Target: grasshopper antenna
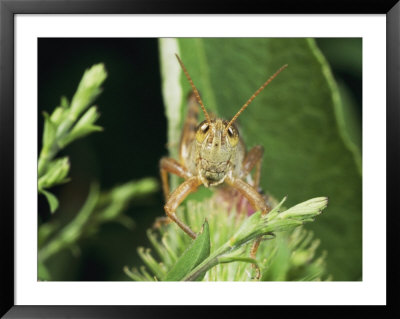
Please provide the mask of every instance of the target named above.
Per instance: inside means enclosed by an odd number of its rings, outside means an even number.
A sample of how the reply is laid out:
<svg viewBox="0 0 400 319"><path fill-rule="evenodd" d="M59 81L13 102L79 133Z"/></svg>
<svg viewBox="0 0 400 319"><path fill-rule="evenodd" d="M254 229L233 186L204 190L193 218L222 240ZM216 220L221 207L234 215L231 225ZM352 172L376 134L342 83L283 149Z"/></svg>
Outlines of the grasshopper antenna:
<svg viewBox="0 0 400 319"><path fill-rule="evenodd" d="M261 86L250 98L241 108L231 120L226 127L224 131L224 135L227 133L229 128L235 121L239 116L255 98L274 78L286 68L288 67L288 64L285 64L278 70Z"/></svg>
<svg viewBox="0 0 400 319"><path fill-rule="evenodd" d="M180 65L192 88L196 98L202 109L205 115L207 121L211 126L211 120L209 115L206 110L204 105L200 97L199 93L192 80L186 68L178 55L179 54L175 54L176 58L177 58Z"/></svg>

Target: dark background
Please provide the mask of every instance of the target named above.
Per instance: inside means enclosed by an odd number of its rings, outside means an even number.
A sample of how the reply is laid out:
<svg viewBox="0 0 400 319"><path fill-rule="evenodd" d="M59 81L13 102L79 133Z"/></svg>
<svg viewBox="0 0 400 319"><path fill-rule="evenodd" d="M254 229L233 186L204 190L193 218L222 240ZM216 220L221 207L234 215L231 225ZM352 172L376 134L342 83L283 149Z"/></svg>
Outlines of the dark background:
<svg viewBox="0 0 400 319"><path fill-rule="evenodd" d="M61 95L71 99L85 70L94 64L101 62L105 64L108 76L103 86L104 90L95 103L99 108L101 115L97 123L104 128L103 132L92 134L69 145L59 156L69 156L71 164L71 182L51 189L60 200L60 208L54 215L50 214L47 202L43 196L39 196L38 213L38 224L55 219L66 221L73 217L86 199L91 181L98 181L103 191L128 181L150 176L159 177L158 162L162 156L167 154L166 143L166 121L161 93L161 81L157 39L140 39L118 38L109 39L63 38L40 38L38 48L38 151L40 153L43 124L42 111L50 112L59 104ZM141 265L136 250L138 246L149 246L145 230L150 227L155 217L164 215L162 193L158 193L132 203L126 213L134 219L136 224L135 229L131 231L116 223L103 224L96 234L79 242L81 253L76 257L68 250L62 252L49 259L47 265L54 280L129 280L121 269L125 266ZM356 102L360 123L362 114L362 106L361 65L355 65L352 56L359 56L361 52L361 39L318 39L317 43L331 65L335 78L347 86ZM339 45L342 50L344 56L337 55Z"/></svg>

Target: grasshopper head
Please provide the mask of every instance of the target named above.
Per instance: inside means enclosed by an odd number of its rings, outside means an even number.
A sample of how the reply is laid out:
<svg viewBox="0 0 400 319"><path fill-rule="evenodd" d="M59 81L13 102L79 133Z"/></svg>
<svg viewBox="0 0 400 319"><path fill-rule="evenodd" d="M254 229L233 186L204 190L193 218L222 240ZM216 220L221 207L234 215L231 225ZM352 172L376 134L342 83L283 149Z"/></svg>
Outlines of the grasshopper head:
<svg viewBox="0 0 400 319"><path fill-rule="evenodd" d="M231 125L227 128L228 122L220 119L216 119L209 122L206 120L199 124L196 133L196 145L198 157L197 167L204 183L207 187L209 185L214 186L223 182L227 174L232 167L231 158L234 158L239 140L239 133L235 125Z"/></svg>

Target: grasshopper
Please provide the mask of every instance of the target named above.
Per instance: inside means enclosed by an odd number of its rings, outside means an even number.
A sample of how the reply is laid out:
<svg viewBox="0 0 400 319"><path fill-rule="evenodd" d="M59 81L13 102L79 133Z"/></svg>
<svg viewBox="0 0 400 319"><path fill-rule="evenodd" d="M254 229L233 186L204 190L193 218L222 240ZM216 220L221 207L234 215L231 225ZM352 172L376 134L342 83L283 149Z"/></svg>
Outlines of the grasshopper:
<svg viewBox="0 0 400 319"><path fill-rule="evenodd" d="M178 218L175 212L178 207L189 194L196 191L201 184L207 187L216 187L222 184L226 184L235 189L246 198L256 211L261 211L262 215L266 215L271 210L258 190L263 152L263 146L255 146L247 152L244 142L240 137L235 121L255 98L277 75L285 69L287 65L283 66L272 75L249 99L229 122L220 118L212 119L206 110L198 91L181 59L176 55L179 63L193 90L188 99L188 110L181 137L179 148L179 161L172 158L163 157L160 161L160 170L163 190L166 202L164 208L167 216L192 238L196 239L196 234L191 228ZM168 179L168 173L175 174L185 180L170 194ZM254 257L260 243L261 239L257 239L253 245L250 256ZM205 116L205 120L198 125L199 104ZM248 183L244 180L251 172L255 168L253 183Z"/></svg>

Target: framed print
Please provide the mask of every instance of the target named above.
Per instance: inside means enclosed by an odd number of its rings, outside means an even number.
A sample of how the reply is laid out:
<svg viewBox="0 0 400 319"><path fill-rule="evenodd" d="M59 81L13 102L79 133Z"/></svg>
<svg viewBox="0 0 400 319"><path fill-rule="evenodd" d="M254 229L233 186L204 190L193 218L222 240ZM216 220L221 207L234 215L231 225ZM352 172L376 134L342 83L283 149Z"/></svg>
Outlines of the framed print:
<svg viewBox="0 0 400 319"><path fill-rule="evenodd" d="M316 305L332 306L373 305L393 311L391 248L393 244L393 216L383 212L394 211L392 179L396 179L398 110L399 4L394 1L381 6L371 2L362 7L350 5L345 9L332 6L288 11L278 6L251 13L233 5L228 11L207 5L198 10L177 3L99 2L98 6L84 2L28 3L1 1L1 148L2 216L4 251L2 293L2 313L7 317L119 317L171 315L179 310L187 315L202 314L212 309L193 306ZM308 311L303 307L291 307L288 311ZM214 306L215 312L227 310Z"/></svg>

